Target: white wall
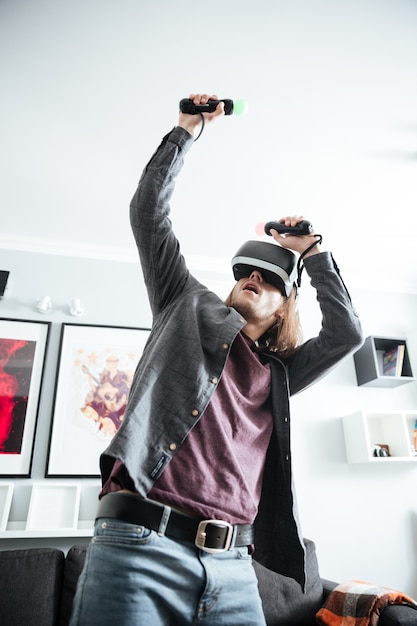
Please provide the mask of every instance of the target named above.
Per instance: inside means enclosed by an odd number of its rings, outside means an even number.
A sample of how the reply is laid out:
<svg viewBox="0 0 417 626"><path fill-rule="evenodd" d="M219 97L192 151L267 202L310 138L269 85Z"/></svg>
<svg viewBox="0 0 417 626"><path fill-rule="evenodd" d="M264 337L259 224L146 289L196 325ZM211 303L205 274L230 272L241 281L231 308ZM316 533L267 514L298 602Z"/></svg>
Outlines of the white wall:
<svg viewBox="0 0 417 626"><path fill-rule="evenodd" d="M359 388L356 384L353 357L349 357L324 379L292 400L294 466L302 524L305 536L316 542L322 576L339 581L356 578L400 589L417 597L417 525L416 464L378 465L347 465L340 416L361 409L417 409L417 394L415 381L394 389ZM25 519L31 483L44 477L57 361L60 324L72 322L109 325L149 327L151 318L138 263L124 263L13 251L0 251L0 268L10 270L9 286L0 305L0 317L51 320L53 324L39 419L32 479L16 479L16 489L11 515L14 520ZM407 339L413 372L417 373L417 334L415 330L417 295L373 291L355 287L350 290L363 324L365 334L403 337ZM299 304L306 338L317 332L321 320L314 293L305 274ZM81 519L91 519L95 511L99 480L83 480ZM85 304L85 315L75 320L67 312L67 302L77 294ZM56 307L47 318L36 311L36 300L45 293L50 295ZM0 549L25 545L34 545L34 541L1 540ZM59 545L67 548L73 540L44 540L35 545Z"/></svg>
<svg viewBox="0 0 417 626"><path fill-rule="evenodd" d="M298 496L304 534L316 542L322 576L338 580L359 579L407 591L415 597L417 593L417 495L416 491L417 465L412 463L393 465L347 465L341 417L361 409L376 410L417 410L417 389L415 381L393 389L357 387L353 359L350 357L324 379L292 400L293 448ZM365 335L406 338L413 372L417 373L417 334L415 328L417 308L417 296L357 288L350 291L361 319ZM314 333L310 303L302 310L304 326Z"/></svg>

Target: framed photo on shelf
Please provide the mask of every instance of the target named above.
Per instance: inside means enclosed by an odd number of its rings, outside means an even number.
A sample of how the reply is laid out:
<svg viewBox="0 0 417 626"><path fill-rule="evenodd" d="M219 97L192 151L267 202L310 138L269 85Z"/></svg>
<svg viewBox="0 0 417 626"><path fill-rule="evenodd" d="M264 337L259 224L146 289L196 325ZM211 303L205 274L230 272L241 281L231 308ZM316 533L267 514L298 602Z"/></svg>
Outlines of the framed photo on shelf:
<svg viewBox="0 0 417 626"><path fill-rule="evenodd" d="M58 367L46 473L46 477L99 477L99 458L119 428L123 420L129 392L135 370L149 335L150 329L107 326L70 324L62 324Z"/></svg>
<svg viewBox="0 0 417 626"><path fill-rule="evenodd" d="M50 322L9 319L0 319L0 476L30 477L31 473L34 444L47 345L49 336Z"/></svg>

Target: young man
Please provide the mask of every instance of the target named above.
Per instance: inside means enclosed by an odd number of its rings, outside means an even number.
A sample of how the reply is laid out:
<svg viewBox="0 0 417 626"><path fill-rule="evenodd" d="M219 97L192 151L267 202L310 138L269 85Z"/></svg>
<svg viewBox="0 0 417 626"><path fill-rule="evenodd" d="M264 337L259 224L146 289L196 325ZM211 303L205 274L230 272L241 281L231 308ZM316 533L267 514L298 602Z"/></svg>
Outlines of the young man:
<svg viewBox="0 0 417 626"><path fill-rule="evenodd" d="M254 247L248 241L233 258L236 285L225 303L196 280L187 269L169 220L169 202L186 153L201 130L201 116L180 113L177 127L166 136L145 169L131 204L131 218L153 315L152 331L135 375L123 423L101 460L103 486L95 530L75 599L72 626L134 625L153 626L200 624L215 626L258 626L265 623L250 554L267 567L305 584L304 552L292 486L289 421L289 396L314 382L362 343L360 324L330 253L320 252L315 235L284 237L272 230L277 245L261 242ZM292 275L297 259L291 250L301 255L309 248L303 259L321 307L323 319L319 336L300 345ZM221 102L213 113L203 113L206 124L224 115ZM211 97L192 93L194 104L205 104ZM288 216L281 221L294 226L302 219Z"/></svg>

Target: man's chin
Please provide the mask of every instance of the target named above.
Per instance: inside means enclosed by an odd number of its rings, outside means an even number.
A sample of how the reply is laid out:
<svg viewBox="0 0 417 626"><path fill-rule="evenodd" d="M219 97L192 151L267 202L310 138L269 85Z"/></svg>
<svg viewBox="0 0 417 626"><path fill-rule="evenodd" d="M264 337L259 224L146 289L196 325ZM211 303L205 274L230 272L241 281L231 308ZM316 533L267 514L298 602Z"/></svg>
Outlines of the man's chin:
<svg viewBox="0 0 417 626"><path fill-rule="evenodd" d="M253 304L248 302L243 302L239 300L236 300L232 301L231 306L247 321L251 318L253 311Z"/></svg>

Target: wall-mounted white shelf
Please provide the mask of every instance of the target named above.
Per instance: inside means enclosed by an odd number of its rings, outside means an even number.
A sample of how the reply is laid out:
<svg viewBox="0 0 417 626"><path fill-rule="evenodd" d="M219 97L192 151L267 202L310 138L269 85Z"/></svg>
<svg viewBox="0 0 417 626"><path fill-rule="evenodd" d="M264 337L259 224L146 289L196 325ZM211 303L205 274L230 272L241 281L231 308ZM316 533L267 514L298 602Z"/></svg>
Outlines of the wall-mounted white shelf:
<svg viewBox="0 0 417 626"><path fill-rule="evenodd" d="M21 539L44 538L51 538L68 537L72 538L83 537L89 537L93 535L94 520L89 521L82 521L78 522L77 527L70 530L47 528L49 529L29 530L26 529L26 521L20 522L9 522L5 530L0 532L0 539Z"/></svg>
<svg viewBox="0 0 417 626"><path fill-rule="evenodd" d="M26 520L16 521L9 519L10 514L14 483L0 483L0 539L65 538L92 537L94 527L94 520L79 520L80 506L81 483L34 482L31 488L29 505Z"/></svg>
<svg viewBox="0 0 417 626"><path fill-rule="evenodd" d="M368 463L385 464L403 462L417 463L417 457L413 448L413 436L414 426L417 419L417 411L389 411L385 412L377 411L359 411L342 418L346 451L348 463ZM390 455L385 457L374 456L374 449L376 445L388 446Z"/></svg>
<svg viewBox="0 0 417 626"><path fill-rule="evenodd" d="M415 380L413 374L408 353L406 342L404 339L369 336L361 347L354 355L354 359L357 381L358 386L379 387L396 387ZM403 346L403 354L401 370L397 375L385 375L383 369L383 364L384 354L398 347Z"/></svg>

